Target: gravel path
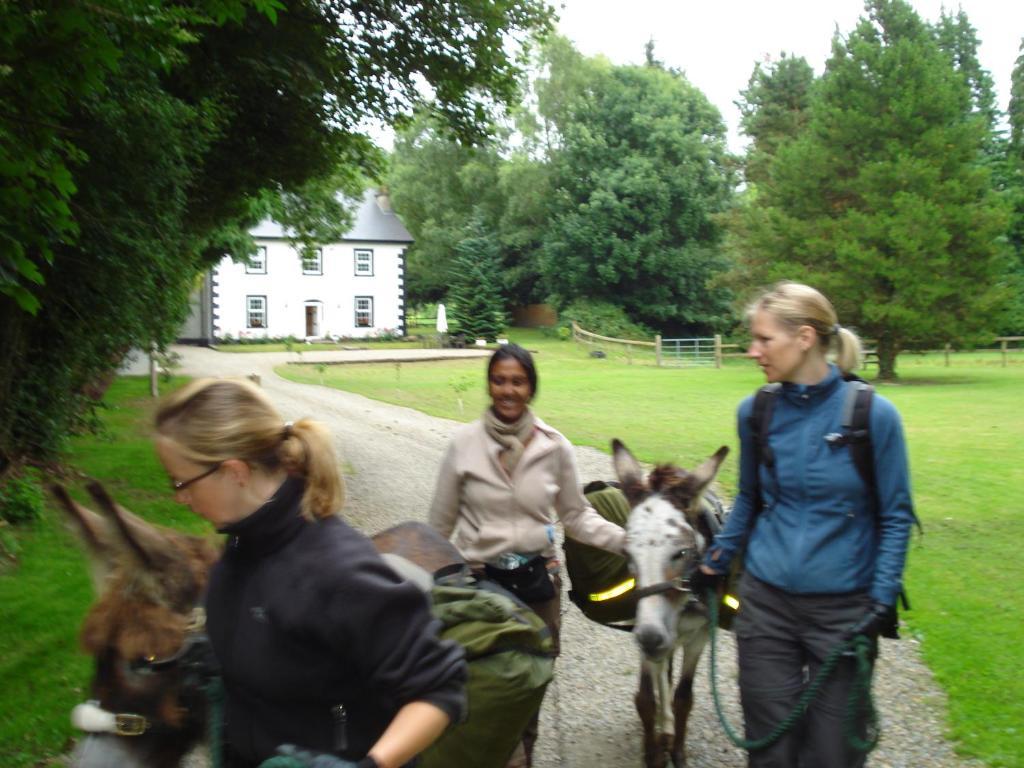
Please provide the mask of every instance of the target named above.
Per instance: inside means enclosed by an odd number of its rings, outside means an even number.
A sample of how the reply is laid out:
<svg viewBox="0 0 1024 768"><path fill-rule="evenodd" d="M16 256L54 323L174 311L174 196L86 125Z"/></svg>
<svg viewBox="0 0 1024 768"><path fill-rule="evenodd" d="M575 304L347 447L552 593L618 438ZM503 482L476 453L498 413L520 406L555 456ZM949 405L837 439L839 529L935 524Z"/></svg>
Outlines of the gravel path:
<svg viewBox="0 0 1024 768"><path fill-rule="evenodd" d="M195 376L242 376L255 373L286 418L314 417L329 425L345 463L348 498L344 515L353 525L370 534L405 520L425 520L437 466L456 422L323 387L290 383L273 374L273 366L295 357L286 353L227 354L201 348L175 347L182 356L182 373ZM632 636L589 622L565 597L563 601L563 650L544 704L536 767L642 766L640 724L632 703L639 666ZM875 677L875 696L883 727L883 740L867 762L873 768L946 768L981 765L958 758L943 735L945 697L920 659L915 640L884 641ZM744 753L731 746L714 713L707 679L709 654L704 654L695 685L696 704L690 719L688 746L689 768L738 768L745 765ZM731 636L724 632L719 647L718 677L726 708L736 729L741 723L736 687L735 649ZM403 350L385 353L352 351L303 353L304 360L322 359L332 361L401 357L406 360L430 356L431 350ZM609 477L612 472L610 457L593 448L576 448L583 480ZM461 356L487 354L466 349Z"/></svg>

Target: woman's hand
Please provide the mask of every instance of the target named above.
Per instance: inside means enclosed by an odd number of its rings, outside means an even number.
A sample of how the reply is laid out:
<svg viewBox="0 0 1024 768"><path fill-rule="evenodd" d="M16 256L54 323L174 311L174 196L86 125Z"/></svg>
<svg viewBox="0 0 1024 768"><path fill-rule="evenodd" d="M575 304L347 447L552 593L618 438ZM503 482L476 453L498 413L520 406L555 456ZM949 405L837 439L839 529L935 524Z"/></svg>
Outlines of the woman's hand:
<svg viewBox="0 0 1024 768"><path fill-rule="evenodd" d="M397 768L410 760L437 739L447 727L450 721L449 715L445 711L431 703L420 701L413 701L403 706L376 743L370 750L368 757L374 760L379 768Z"/></svg>
<svg viewBox="0 0 1024 768"><path fill-rule="evenodd" d="M716 595L718 594L720 585L724 582L725 575L717 572L706 565L702 564L689 576L689 583L691 592L696 595L699 599L706 602L709 590Z"/></svg>

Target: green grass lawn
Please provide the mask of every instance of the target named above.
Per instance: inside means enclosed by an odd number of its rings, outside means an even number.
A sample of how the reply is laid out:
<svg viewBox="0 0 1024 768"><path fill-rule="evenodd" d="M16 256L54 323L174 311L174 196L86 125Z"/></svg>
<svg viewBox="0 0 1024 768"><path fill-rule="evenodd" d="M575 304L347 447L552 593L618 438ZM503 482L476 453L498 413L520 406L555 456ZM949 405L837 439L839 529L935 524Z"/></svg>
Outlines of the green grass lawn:
<svg viewBox="0 0 1024 768"><path fill-rule="evenodd" d="M925 659L950 696L949 732L962 752L980 757L993 766L1024 766L1024 684L1018 671L1024 667L1024 560L1017 549L1024 538L1024 506L1018 494L1024 486L1024 417L1019 407L1024 387L1024 356L1014 352L1006 369L995 351L955 354L946 368L941 354L903 356L899 363L900 383L879 385L879 391L901 409L907 433L916 503L926 534L912 545L907 583L914 610L905 617L921 641ZM607 450L611 437L620 437L645 461L674 461L691 467L724 443L736 450L735 410L740 400L762 383L760 374L749 361L729 361L721 370L656 368L651 353L634 354L632 365L612 346L606 359L589 358L589 349L551 339L537 332L512 329L509 337L535 351L540 380L536 411L575 442ZM336 366L322 374L324 384L453 419L471 420L485 407L484 360L401 364ZM319 384L322 375L310 366L289 366L278 369L281 375L297 381ZM736 453L731 454L720 476L727 490L735 486Z"/></svg>
<svg viewBox="0 0 1024 768"><path fill-rule="evenodd" d="M66 751L74 734L69 719L71 707L87 698L93 662L78 648L78 629L94 597L87 562L73 536L65 529L63 514L51 504L42 518L30 527L17 529L18 561L0 568L0 687L3 691L3 705L0 709L0 767L15 768L40 765ZM148 397L148 382L143 379L120 379L111 388L104 417L109 431L107 437L75 439L69 462L76 471L101 480L119 502L136 513L160 523L195 532L209 530L208 525L172 500L164 471L157 462L149 437L151 401ZM74 486L73 496L89 504L87 495ZM84 482L72 480L71 485L84 486Z"/></svg>

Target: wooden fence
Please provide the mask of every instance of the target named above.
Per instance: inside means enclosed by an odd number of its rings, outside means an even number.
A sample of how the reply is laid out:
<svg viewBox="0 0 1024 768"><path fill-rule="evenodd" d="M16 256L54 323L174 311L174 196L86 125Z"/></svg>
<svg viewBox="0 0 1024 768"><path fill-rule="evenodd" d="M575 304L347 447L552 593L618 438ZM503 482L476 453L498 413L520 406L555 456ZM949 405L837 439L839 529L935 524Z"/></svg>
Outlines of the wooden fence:
<svg viewBox="0 0 1024 768"><path fill-rule="evenodd" d="M862 356L862 368L866 368L871 364L878 365L877 340L861 340L865 346ZM1024 336L1002 336L994 338L992 342L998 342L1000 346L1002 368L1008 366L1008 360L1009 344L1013 342L1024 342ZM947 342L942 349L944 356L944 367L950 367L950 355L954 350L952 344ZM923 352L940 350L919 350Z"/></svg>
<svg viewBox="0 0 1024 768"><path fill-rule="evenodd" d="M583 329L573 320L572 325L572 333L574 341L591 345L612 344L623 345L628 364L633 363L633 348L654 349L656 365L660 367L664 366L711 365L721 369L723 359L733 357L745 357L745 352L727 352L723 350L742 348L737 344L723 344L721 336L681 339L665 339L659 334L651 341L624 339L600 335Z"/></svg>

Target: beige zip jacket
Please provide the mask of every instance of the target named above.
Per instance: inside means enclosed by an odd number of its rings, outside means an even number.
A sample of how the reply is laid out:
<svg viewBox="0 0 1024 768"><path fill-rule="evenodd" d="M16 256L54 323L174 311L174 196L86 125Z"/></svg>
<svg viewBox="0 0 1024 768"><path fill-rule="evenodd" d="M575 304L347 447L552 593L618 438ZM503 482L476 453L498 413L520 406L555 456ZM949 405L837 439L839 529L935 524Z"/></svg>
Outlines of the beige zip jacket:
<svg viewBox="0 0 1024 768"><path fill-rule="evenodd" d="M536 427L511 478L500 463L498 457L502 447L486 433L481 419L457 428L442 462L429 515L429 523L447 538L455 533L454 544L472 566L492 561L505 552L555 556L555 547L549 537L548 526L560 519L568 535L582 542L619 554L623 551L625 532L621 527L601 517L588 503L582 494L572 444L561 434L535 417Z"/></svg>

